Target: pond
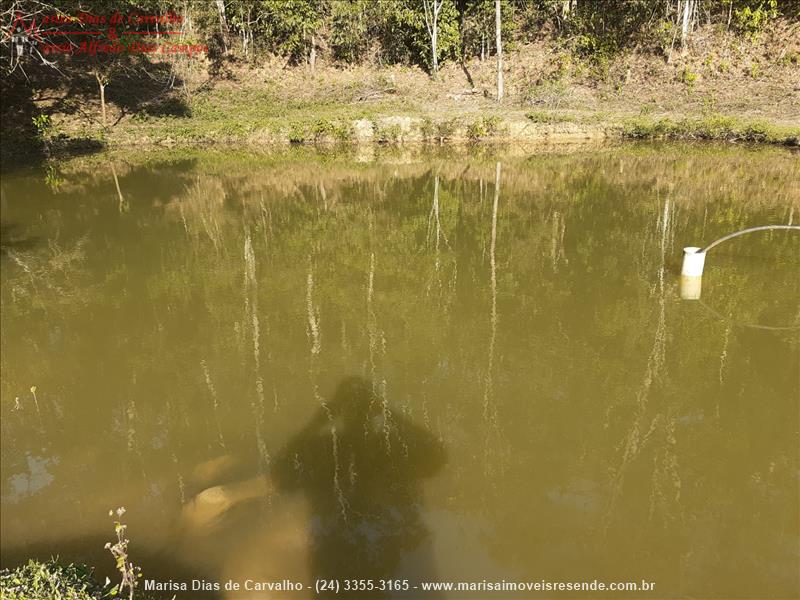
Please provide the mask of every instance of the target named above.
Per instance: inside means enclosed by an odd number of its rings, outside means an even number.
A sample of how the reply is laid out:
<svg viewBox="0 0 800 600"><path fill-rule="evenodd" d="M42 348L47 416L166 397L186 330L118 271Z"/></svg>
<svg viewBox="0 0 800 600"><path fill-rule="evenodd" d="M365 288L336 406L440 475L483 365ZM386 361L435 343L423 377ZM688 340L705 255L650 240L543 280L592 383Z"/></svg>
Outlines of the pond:
<svg viewBox="0 0 800 600"><path fill-rule="evenodd" d="M131 557L156 582L313 582L324 578L410 581L411 589L365 593L364 597L422 596L420 582L654 582L657 597L796 597L799 593L798 401L800 394L800 234L784 231L751 234L724 243L709 253L700 300L680 299L681 250L753 225L800 222L800 160L790 150L701 145L626 145L540 152L392 150L321 152L298 148L267 154L247 151L155 152L145 158L116 154L75 159L53 168L5 172L2 181L2 562L5 567L31 557L86 561L113 578L113 560L103 545L115 536L109 510L125 506ZM483 597L482 593L452 593L443 597Z"/></svg>

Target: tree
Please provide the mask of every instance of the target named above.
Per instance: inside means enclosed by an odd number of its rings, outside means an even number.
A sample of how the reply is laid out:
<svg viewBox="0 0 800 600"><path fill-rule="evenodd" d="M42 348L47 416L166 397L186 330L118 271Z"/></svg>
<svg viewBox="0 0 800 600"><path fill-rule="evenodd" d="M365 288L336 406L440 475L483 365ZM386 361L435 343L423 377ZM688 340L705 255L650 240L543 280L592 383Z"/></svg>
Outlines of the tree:
<svg viewBox="0 0 800 600"><path fill-rule="evenodd" d="M355 62L363 58L370 45L370 38L375 38L373 12L380 8L380 4L374 4L369 0L359 0L352 2L335 2L331 4L330 27L330 37L329 42L334 58L346 62Z"/></svg>
<svg viewBox="0 0 800 600"><path fill-rule="evenodd" d="M264 23L261 35L268 43L269 50L287 55L292 62L306 61L313 69L316 58L316 35L323 22L325 3L320 0L261 0L258 10L258 18Z"/></svg>
<svg viewBox="0 0 800 600"><path fill-rule="evenodd" d="M504 93L503 64L502 35L501 1L501 0L495 0L495 18L496 40L497 62L497 102L503 101Z"/></svg>
<svg viewBox="0 0 800 600"><path fill-rule="evenodd" d="M224 0L216 0L215 2L219 17L220 27L225 53L228 51L227 40L229 33Z"/></svg>
<svg viewBox="0 0 800 600"><path fill-rule="evenodd" d="M390 60L399 61L408 60L425 66L435 78L443 57L459 53L460 42L459 15L453 0L395 0L383 3L383 21L381 28L382 43L390 55Z"/></svg>
<svg viewBox="0 0 800 600"><path fill-rule="evenodd" d="M434 78L438 78L438 26L439 16L444 0L423 0L423 4L426 28L430 37L431 42L432 64L432 73Z"/></svg>
<svg viewBox="0 0 800 600"><path fill-rule="evenodd" d="M134 53L127 51L129 44L140 39L126 33L127 26L123 23L121 31L117 31L119 25L112 25L108 16L114 14L126 14L129 8L136 6L132 0L121 2L114 0L95 0L84 5L87 14L91 14L96 20L96 24L87 19L70 27L85 29L100 29L96 32L88 31L82 35L80 42L75 42L75 52L71 57L71 64L76 67L80 66L90 73L97 83L101 110L101 123L104 128L108 126L106 93L107 87L114 79L122 78L137 79L142 75L153 76L155 72L149 59L142 53Z"/></svg>
<svg viewBox="0 0 800 600"><path fill-rule="evenodd" d="M693 0L683 0L683 10L681 30L681 46L685 49L689 31L690 21L691 20L694 8L694 4Z"/></svg>

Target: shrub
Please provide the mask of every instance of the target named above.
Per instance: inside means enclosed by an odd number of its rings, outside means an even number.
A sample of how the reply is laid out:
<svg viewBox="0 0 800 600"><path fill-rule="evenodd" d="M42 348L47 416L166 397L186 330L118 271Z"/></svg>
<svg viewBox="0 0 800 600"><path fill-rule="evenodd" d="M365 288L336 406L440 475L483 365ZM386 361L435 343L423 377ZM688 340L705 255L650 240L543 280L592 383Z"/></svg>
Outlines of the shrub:
<svg viewBox="0 0 800 600"><path fill-rule="evenodd" d="M374 124L375 138L378 143L397 143L401 141L402 134L402 130L399 124L380 125L376 123Z"/></svg>
<svg viewBox="0 0 800 600"><path fill-rule="evenodd" d="M453 136L458 128L459 122L457 118L451 119L439 122L436 126L436 134L440 142L443 142Z"/></svg>
<svg viewBox="0 0 800 600"><path fill-rule="evenodd" d="M689 67L684 67L680 77L681 81L687 85L691 89L699 78L698 74L690 70Z"/></svg>
<svg viewBox="0 0 800 600"><path fill-rule="evenodd" d="M62 598L66 600L97 600L104 597L104 591L92 578L90 569L83 565L70 564L66 566L59 564L54 558L44 563L33 560L14 569L3 569L0 573L0 596L5 600L51 600L55 598Z"/></svg>
<svg viewBox="0 0 800 600"><path fill-rule="evenodd" d="M500 133L502 120L497 116L490 116L486 117L480 117L467 126L467 135L470 140L474 141L494 137Z"/></svg>
<svg viewBox="0 0 800 600"><path fill-rule="evenodd" d="M434 122L429 118L425 117L422 122L420 126L420 133L424 141L431 141L435 139L437 132L437 128Z"/></svg>
<svg viewBox="0 0 800 600"><path fill-rule="evenodd" d="M778 14L777 7L777 0L768 0L759 4L757 8L753 9L749 5L734 10L734 21L737 29L746 36L752 39L760 33L772 19L776 18Z"/></svg>
<svg viewBox="0 0 800 600"><path fill-rule="evenodd" d="M289 142L295 144L300 144L306 141L306 133L304 125L300 123L290 123L288 134Z"/></svg>
<svg viewBox="0 0 800 600"><path fill-rule="evenodd" d="M332 121L325 119L319 119L311 126L311 134L315 142L331 141L346 142L352 140L354 134L352 125L348 123L343 123L336 121Z"/></svg>

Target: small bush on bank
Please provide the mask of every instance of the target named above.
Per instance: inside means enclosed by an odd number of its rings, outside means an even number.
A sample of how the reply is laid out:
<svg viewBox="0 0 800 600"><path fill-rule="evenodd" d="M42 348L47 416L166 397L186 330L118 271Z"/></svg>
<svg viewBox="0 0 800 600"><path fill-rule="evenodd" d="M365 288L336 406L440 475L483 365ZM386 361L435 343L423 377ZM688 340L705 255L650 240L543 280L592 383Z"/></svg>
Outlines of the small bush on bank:
<svg viewBox="0 0 800 600"><path fill-rule="evenodd" d="M13 569L3 569L0 573L0 596L5 600L51 600L55 598L61 598L65 600L96 600L108 597L102 587L93 580L90 568L83 565L61 565L54 558L44 563L31 560L26 564Z"/></svg>
<svg viewBox="0 0 800 600"><path fill-rule="evenodd" d="M313 124L311 130L314 142L332 141L341 142L346 142L351 141L354 135L352 126L348 123L342 123L325 119L317 119Z"/></svg>
<svg viewBox="0 0 800 600"><path fill-rule="evenodd" d="M436 136L441 144L442 143L452 138L456 133L460 125L460 120L456 117L447 120L441 121L436 124Z"/></svg>
<svg viewBox="0 0 800 600"><path fill-rule="evenodd" d="M467 126L467 136L472 141L478 141L495 137L501 134L502 122L500 118L496 116L486 116L478 118Z"/></svg>
<svg viewBox="0 0 800 600"><path fill-rule="evenodd" d="M544 111L531 111L526 113L526 117L530 120L535 123L551 124L568 122L573 123L579 121L574 115L562 113L556 113Z"/></svg>
<svg viewBox="0 0 800 600"><path fill-rule="evenodd" d="M92 576L92 569L82 564L63 565L53 558L45 562L30 560L25 564L12 569L0 569L0 599L5 600L110 600L119 598L118 586L111 584L102 587ZM155 600L159 597L151 593L137 590L134 596L135 600ZM127 590L121 595L128 598Z"/></svg>
<svg viewBox="0 0 800 600"><path fill-rule="evenodd" d="M374 125L374 135L377 142L383 144L396 144L402 142L403 133L402 128L397 123L382 125L376 122Z"/></svg>

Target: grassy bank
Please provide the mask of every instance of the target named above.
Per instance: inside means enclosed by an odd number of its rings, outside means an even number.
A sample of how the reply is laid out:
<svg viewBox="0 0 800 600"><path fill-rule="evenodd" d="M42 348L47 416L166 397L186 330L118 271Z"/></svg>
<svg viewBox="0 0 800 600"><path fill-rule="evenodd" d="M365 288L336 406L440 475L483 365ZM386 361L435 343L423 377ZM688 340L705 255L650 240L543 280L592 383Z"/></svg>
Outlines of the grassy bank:
<svg viewBox="0 0 800 600"><path fill-rule="evenodd" d="M660 118L642 117L625 120L622 124L622 135L627 138L642 139L670 139L674 140L689 139L717 140L734 142L739 141L800 146L800 125L796 127L776 124L763 120L749 120L717 114L701 117L677 119L666 117Z"/></svg>
<svg viewBox="0 0 800 600"><path fill-rule="evenodd" d="M356 110L346 105L325 105L322 110L308 109L289 111L287 117L253 115L249 118L241 118L251 105L245 103L218 114L201 114L188 118L140 118L110 130L83 130L69 136L55 127L42 136L54 155L71 152L76 148L174 146L217 144L272 145L303 144L466 144L488 142L512 142L548 143L632 139L704 140L800 146L800 127L778 123L765 119L749 119L716 113L704 115L643 115L613 114L608 112L528 111L496 110L453 112L443 115L398 110Z"/></svg>
<svg viewBox="0 0 800 600"><path fill-rule="evenodd" d="M800 47L795 21L777 21L759 36L746 37L706 24L693 33L692 44L668 55L632 50L587 54L571 43L557 43L545 34L511 47L505 69L506 97L501 103L495 99L496 65L490 60L448 61L435 78L418 66L365 63L344 66L321 58L314 68L269 55L249 62L233 55L213 65L205 60L192 61L173 87L150 90L141 82L120 77L110 81L106 90L107 126L102 125L100 101L90 79L77 88L59 79L43 81L33 95L4 96L4 108L25 107L25 111L4 111L3 161L29 153L52 158L118 147L142 148L223 144L264 146L296 144L460 144L490 142L546 143L634 139L710 140L798 146L800 135ZM30 93L29 85L10 89Z"/></svg>
<svg viewBox="0 0 800 600"><path fill-rule="evenodd" d="M257 75L245 70L232 71L228 78L176 97L170 95L147 103L134 112L117 111L111 125L103 128L96 117L97 108L88 98L88 110L79 113L51 112L38 137L53 154L90 151L106 147L178 146L216 144L278 145L293 144L368 144L512 142L572 142L584 140L653 139L739 141L797 146L800 139L800 115L793 103L780 103L782 88L770 87L763 93L762 80L742 89L748 95L740 99L729 99L722 90L732 83L731 79L712 81L702 93L667 78L662 81L668 92L633 85L612 87L610 83L570 78L534 86L532 100L500 102L462 86L456 75L433 82L424 74L410 69L359 69L352 72L318 69L314 76L297 67L279 81L271 68ZM132 103L123 90L112 90L122 105ZM782 71L770 85L775 87L786 74ZM296 79L307 75L304 87Z"/></svg>

